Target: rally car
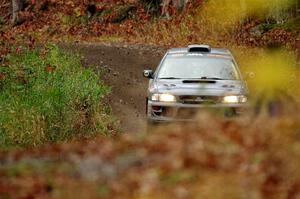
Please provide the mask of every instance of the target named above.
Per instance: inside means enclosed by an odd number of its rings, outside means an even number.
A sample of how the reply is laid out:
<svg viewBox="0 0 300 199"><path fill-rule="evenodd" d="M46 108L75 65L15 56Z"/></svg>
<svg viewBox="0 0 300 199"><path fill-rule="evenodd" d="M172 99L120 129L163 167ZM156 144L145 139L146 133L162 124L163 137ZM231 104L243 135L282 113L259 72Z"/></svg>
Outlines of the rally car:
<svg viewBox="0 0 300 199"><path fill-rule="evenodd" d="M248 90L245 82L242 77L238 66L234 58L229 50L221 48L212 48L208 45L190 45L185 48L177 48L169 49L166 53L155 71L149 70L144 70L143 76L149 79L148 93L146 99L146 108L147 118L149 122L184 121L194 120L196 113L202 110L212 110L216 112L220 112L226 116L228 116L240 114L247 103L247 98Z"/></svg>

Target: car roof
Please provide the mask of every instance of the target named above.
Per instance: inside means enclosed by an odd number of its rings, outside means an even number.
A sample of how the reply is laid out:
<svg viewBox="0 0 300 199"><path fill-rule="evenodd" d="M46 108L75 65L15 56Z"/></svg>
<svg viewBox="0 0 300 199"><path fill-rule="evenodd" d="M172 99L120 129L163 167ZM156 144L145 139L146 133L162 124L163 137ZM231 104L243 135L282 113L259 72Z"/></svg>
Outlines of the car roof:
<svg viewBox="0 0 300 199"><path fill-rule="evenodd" d="M227 49L223 48L210 48L210 52L206 52L203 54L214 54L223 55L232 56L231 52ZM167 51L168 54L184 54L182 53L186 54L190 53L189 50L189 48L172 48ZM201 53L200 51L199 53Z"/></svg>

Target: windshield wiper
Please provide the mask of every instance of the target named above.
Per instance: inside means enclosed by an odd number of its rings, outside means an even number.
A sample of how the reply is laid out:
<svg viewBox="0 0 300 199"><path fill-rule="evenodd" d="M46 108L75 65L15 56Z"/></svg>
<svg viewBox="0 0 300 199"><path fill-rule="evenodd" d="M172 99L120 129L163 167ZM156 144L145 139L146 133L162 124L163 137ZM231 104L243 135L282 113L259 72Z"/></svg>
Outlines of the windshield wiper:
<svg viewBox="0 0 300 199"><path fill-rule="evenodd" d="M203 79L216 80L225 80L223 78L213 77L202 77L199 79Z"/></svg>
<svg viewBox="0 0 300 199"><path fill-rule="evenodd" d="M163 77L161 78L158 79L180 79L182 78L170 77Z"/></svg>
<svg viewBox="0 0 300 199"><path fill-rule="evenodd" d="M202 77L198 79L204 80L207 80L205 79L210 80L224 80L224 79L216 77ZM197 79L197 78L184 78L170 77L163 77L158 79Z"/></svg>

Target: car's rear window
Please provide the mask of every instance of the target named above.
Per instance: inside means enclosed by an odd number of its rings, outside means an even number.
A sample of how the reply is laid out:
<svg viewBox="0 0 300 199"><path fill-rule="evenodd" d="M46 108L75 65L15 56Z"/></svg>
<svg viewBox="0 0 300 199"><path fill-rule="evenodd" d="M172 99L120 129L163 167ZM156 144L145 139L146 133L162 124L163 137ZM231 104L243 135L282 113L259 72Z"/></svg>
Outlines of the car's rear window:
<svg viewBox="0 0 300 199"><path fill-rule="evenodd" d="M192 79L203 78L216 78L230 80L235 80L239 79L239 74L236 69L235 65L231 57L221 56L210 56L198 54L194 55L192 54L188 55L184 54L169 54L165 59L162 64L158 73L158 78L168 78L172 79L173 78Z"/></svg>

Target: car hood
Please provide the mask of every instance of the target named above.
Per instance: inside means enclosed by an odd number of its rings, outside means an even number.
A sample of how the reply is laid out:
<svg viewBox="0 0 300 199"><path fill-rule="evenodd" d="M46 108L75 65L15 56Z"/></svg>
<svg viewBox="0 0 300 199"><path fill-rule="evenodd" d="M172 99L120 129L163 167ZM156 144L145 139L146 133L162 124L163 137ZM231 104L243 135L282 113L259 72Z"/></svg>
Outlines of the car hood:
<svg viewBox="0 0 300 199"><path fill-rule="evenodd" d="M246 90L245 85L243 81L237 80L185 80L181 79L179 80L156 80L153 86L158 93L167 93L177 95L199 95L218 96L231 95L246 94Z"/></svg>

